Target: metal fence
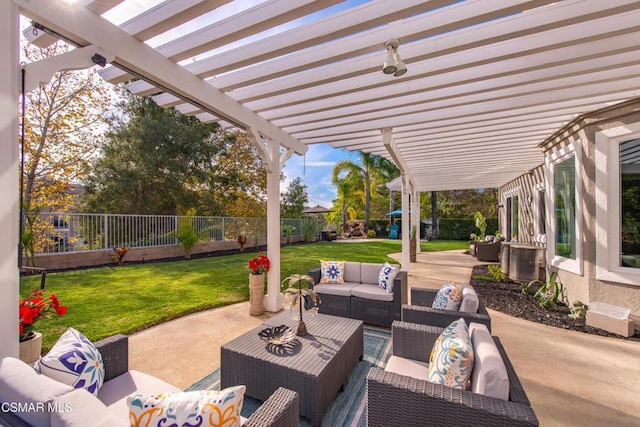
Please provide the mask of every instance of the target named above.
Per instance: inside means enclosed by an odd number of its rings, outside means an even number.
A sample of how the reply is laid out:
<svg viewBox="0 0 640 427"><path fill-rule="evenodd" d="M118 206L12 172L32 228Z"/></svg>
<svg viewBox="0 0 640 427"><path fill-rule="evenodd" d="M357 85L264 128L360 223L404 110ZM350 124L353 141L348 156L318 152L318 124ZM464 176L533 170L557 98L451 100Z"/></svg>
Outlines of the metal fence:
<svg viewBox="0 0 640 427"><path fill-rule="evenodd" d="M36 253L76 252L83 251L96 251L120 247L149 247L179 244L176 234L179 224L183 221L188 221L195 232L202 241L215 241L234 240L241 234L251 238L267 237L266 218L215 217L193 216L137 215L63 213L41 213L32 230L36 236ZM286 229L300 235L311 220L297 219L281 219L281 231L285 225L291 226ZM315 223L317 233L319 224Z"/></svg>

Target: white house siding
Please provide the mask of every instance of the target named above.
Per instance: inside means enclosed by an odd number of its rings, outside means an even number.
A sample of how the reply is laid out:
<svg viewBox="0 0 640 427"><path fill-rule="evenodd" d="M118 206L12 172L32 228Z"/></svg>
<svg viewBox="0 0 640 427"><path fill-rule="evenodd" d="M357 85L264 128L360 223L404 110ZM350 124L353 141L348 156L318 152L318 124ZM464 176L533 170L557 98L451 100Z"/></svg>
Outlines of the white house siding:
<svg viewBox="0 0 640 427"><path fill-rule="evenodd" d="M595 134L604 130L640 122L640 98L599 110L580 116L545 141L540 147L545 156L549 156L572 144L582 149L581 166L577 177L582 184L581 215L580 221L582 226L580 241L582 245L582 275L559 269L559 277L565 288L569 303L579 300L585 303L602 302L630 309L637 328L640 328L640 283L633 285L600 280L596 280L596 227ZM527 193L532 194L537 184L544 181L544 170L547 166L542 166L500 187L500 203L504 203L504 195L519 189L520 194ZM535 222L534 211L524 212L520 209L520 230L525 230L529 222ZM532 243L532 236L521 232L519 240L525 243ZM506 211L502 208L500 214L501 225L504 229ZM547 231L549 228L549 222L553 218L547 218Z"/></svg>

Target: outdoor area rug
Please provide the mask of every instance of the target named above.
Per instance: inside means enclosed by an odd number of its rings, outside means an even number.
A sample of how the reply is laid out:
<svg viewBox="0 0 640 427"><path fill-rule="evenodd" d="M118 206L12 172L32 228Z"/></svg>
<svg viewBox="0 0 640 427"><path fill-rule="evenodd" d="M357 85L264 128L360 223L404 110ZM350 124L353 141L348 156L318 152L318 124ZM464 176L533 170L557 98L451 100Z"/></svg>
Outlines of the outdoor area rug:
<svg viewBox="0 0 640 427"><path fill-rule="evenodd" d="M365 399L366 385L366 377L370 368L375 367L384 368L391 354L391 335L389 331L368 327L364 327L364 354L363 361L358 362L350 376L343 392L339 393L334 401L329 407L323 419L323 425L332 426L366 426L366 403ZM220 390L220 371L217 369L191 386L186 390ZM243 417L248 417L260 406L261 401L245 396L242 412ZM300 416L300 426L310 426L309 419Z"/></svg>

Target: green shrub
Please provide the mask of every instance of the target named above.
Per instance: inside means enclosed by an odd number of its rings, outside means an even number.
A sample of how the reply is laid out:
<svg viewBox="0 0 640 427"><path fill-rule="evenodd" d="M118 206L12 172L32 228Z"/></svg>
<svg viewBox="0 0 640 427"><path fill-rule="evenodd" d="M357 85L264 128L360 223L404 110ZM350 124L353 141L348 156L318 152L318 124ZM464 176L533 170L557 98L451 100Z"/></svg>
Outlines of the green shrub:
<svg viewBox="0 0 640 427"><path fill-rule="evenodd" d="M508 276L503 273L501 269L501 266L496 264L490 264L492 265L488 265L488 269L491 275L494 279L495 281L500 282L507 282L508 278Z"/></svg>

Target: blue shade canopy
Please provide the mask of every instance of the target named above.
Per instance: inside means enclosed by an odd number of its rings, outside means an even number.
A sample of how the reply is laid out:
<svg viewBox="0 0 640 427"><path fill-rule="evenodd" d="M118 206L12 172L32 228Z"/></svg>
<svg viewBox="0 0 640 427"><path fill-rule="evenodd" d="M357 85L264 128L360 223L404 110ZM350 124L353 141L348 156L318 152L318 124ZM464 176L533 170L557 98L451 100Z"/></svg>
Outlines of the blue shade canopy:
<svg viewBox="0 0 640 427"><path fill-rule="evenodd" d="M385 215L385 216L389 216L394 217L403 215L402 214L402 210L395 210L386 214Z"/></svg>

